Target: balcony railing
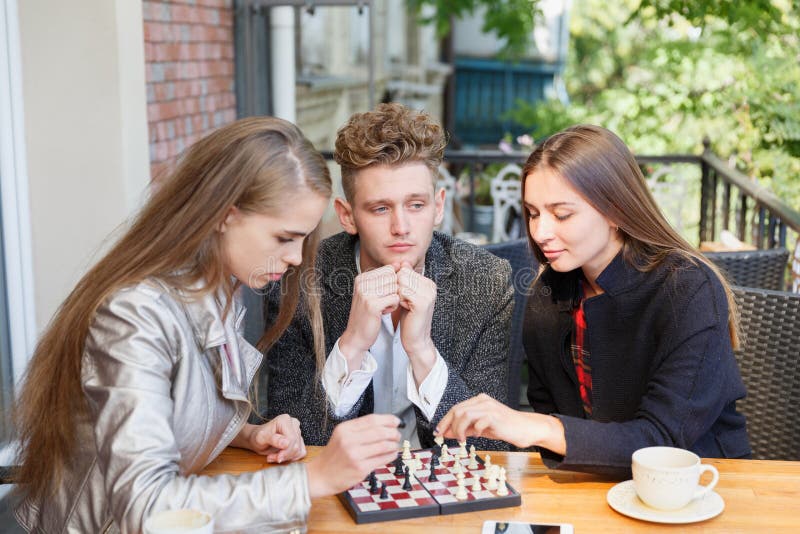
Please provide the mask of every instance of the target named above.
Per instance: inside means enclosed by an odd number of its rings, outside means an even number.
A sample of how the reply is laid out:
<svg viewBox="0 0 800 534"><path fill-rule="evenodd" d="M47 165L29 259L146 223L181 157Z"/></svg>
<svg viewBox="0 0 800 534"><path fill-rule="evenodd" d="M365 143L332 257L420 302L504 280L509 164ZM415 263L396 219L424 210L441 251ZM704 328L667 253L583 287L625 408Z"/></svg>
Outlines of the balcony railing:
<svg viewBox="0 0 800 534"><path fill-rule="evenodd" d="M794 250L793 258L800 258L800 213L750 178L727 164L710 150L708 141L704 140L705 149L701 155L677 154L653 156L637 154L637 159L660 205L672 223L691 241L699 243L719 240L721 231L727 230L733 233L738 239L759 249L782 247ZM524 164L527 153L507 153L497 150L459 150L446 152L445 159L450 175L466 181L468 193L463 200L465 211L461 220L467 221L464 231L474 231L474 218L476 182L491 164ZM677 211L671 213L666 204L673 200ZM698 198L698 203L685 202L687 199ZM331 159L331 153L325 153L326 158Z"/></svg>
<svg viewBox="0 0 800 534"><path fill-rule="evenodd" d="M699 218L698 225L698 242L716 240L721 230L732 230L739 239L760 248L787 247L788 229L796 235L800 234L800 213L739 171L730 167L707 148L701 155L665 155L657 156L641 155L636 157L646 175L654 170L649 165L689 164L697 167L701 173ZM488 165L494 163L524 163L525 154L509 154L498 151L448 151L445 160L456 169L455 176L465 172L469 174L471 181L470 191L474 191L474 179ZM473 197L469 206L475 205Z"/></svg>

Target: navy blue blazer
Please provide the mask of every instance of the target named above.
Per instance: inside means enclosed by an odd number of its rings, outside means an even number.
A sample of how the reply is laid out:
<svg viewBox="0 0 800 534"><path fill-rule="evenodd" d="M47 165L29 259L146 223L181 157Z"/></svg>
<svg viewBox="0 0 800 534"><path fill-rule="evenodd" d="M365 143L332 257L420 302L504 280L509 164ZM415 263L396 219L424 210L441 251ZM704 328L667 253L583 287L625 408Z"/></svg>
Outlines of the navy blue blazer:
<svg viewBox="0 0 800 534"><path fill-rule="evenodd" d="M664 445L688 449L703 457L749 458L751 452L743 415L736 411L735 402L746 395L728 333L728 303L720 281L710 269L674 254L650 272L641 272L625 260L621 251L596 280L605 292L583 302L588 331L585 342L589 352L592 375L592 419L586 418L579 392L576 373L569 349L573 325L571 311L579 296L580 269L563 274L547 268L533 286L526 307L523 338L529 369L528 397L535 411L557 416L564 425L567 449L564 457L542 449L543 460L552 467L630 477L631 454L640 447Z"/></svg>

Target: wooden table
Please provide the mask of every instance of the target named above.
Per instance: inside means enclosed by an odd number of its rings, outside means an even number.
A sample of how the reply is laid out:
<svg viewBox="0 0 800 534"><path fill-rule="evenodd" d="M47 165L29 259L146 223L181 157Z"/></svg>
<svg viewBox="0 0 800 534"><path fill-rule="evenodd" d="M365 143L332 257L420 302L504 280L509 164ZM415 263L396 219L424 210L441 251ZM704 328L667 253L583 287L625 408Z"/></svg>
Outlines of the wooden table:
<svg viewBox="0 0 800 534"><path fill-rule="evenodd" d="M720 478L716 490L725 501L725 509L721 515L706 521L689 525L664 525L632 519L615 512L606 502L606 493L617 481L586 474L551 470L543 465L538 454L517 452L490 452L493 463L507 467L508 483L522 493L523 506L468 513L359 525L355 524L343 506L335 496L313 499L308 532L336 532L427 533L452 532L479 533L482 523L488 519L551 523L573 523L576 533L599 532L645 532L664 531L681 532L689 530L696 532L800 532L800 462L710 459L703 461L718 467ZM202 474L242 473L272 466L260 456L242 449L228 448L204 470ZM308 447L310 458L318 454L320 447Z"/></svg>

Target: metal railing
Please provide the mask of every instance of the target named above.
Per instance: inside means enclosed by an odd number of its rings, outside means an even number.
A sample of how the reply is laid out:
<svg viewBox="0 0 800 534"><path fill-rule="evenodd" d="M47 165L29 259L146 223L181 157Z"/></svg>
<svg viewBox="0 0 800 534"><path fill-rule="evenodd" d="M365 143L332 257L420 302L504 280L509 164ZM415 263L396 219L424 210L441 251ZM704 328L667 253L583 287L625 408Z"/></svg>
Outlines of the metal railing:
<svg viewBox="0 0 800 534"><path fill-rule="evenodd" d="M760 249L780 247L793 248L793 244L787 245L789 231L800 237L800 213L766 189L739 171L731 167L712 152L707 138L704 142L705 150L701 155L681 154L657 155L637 155L636 159L646 173L648 165L686 164L699 167L701 176L698 230L698 242L717 240L722 229L732 231L739 239ZM475 205L476 180L488 165L516 163L523 166L527 153L507 153L497 150L448 150L444 156L453 176L468 175L469 193L466 199L466 210L472 210ZM328 160L333 158L331 152L322 152Z"/></svg>

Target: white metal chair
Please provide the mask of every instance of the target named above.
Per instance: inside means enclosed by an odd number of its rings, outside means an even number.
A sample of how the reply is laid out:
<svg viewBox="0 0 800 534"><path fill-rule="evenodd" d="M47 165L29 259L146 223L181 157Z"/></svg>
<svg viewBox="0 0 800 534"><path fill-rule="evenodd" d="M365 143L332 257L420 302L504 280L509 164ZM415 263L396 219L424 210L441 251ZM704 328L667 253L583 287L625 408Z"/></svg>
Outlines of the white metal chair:
<svg viewBox="0 0 800 534"><path fill-rule="evenodd" d="M491 180L491 193L494 207L493 222L492 242L505 242L517 237L517 235L510 235L508 231L510 217L518 217L522 213L521 206L521 183L520 176L522 169L518 164L508 164L500 170L496 176Z"/></svg>
<svg viewBox="0 0 800 534"><path fill-rule="evenodd" d="M456 180L444 165L440 165L438 169L439 175L436 184L437 191L442 187L445 191L444 217L440 226L439 231L451 235L454 233L454 203L456 191Z"/></svg>

